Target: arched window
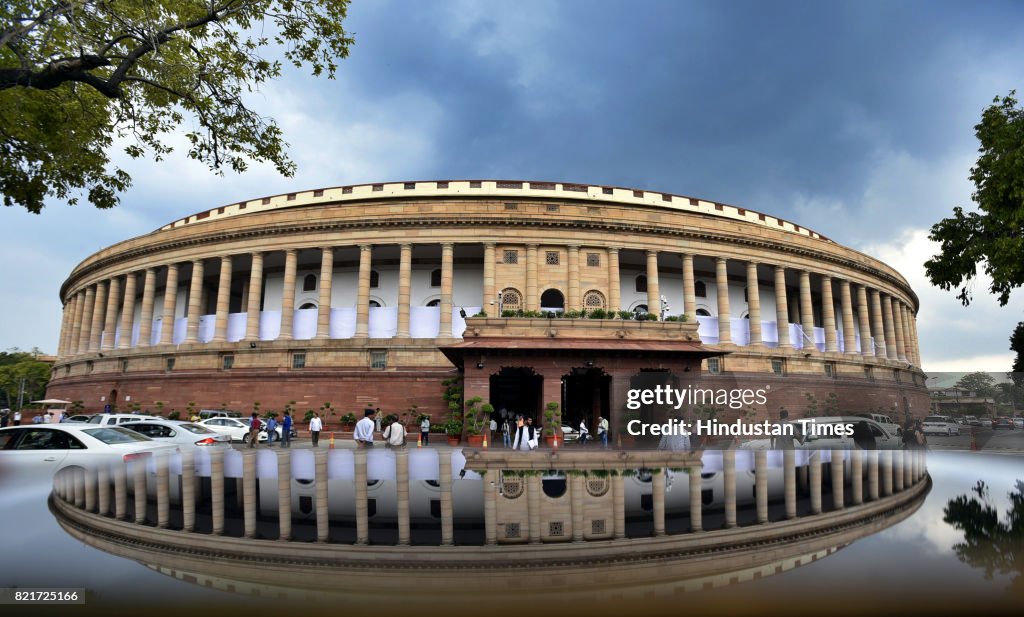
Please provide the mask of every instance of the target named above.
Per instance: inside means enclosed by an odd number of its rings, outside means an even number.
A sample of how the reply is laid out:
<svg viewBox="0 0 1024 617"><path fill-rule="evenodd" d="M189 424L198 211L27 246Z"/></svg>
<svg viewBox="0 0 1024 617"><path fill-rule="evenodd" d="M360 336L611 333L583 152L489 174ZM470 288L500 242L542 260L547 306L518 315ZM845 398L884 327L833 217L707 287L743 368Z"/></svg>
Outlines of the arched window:
<svg viewBox="0 0 1024 617"><path fill-rule="evenodd" d="M711 315L709 311L705 309L701 308L700 308L696 310L696 315L699 317L711 317Z"/></svg>
<svg viewBox="0 0 1024 617"><path fill-rule="evenodd" d="M540 301L542 309L564 309L565 303L563 294L558 289L549 289L544 291L541 295Z"/></svg>
<svg viewBox="0 0 1024 617"><path fill-rule="evenodd" d="M430 274L430 287L441 287L442 273L441 269L434 269Z"/></svg>
<svg viewBox="0 0 1024 617"><path fill-rule="evenodd" d="M428 302L425 306L430 307L439 307L440 305L440 300L438 299L433 299Z"/></svg>
<svg viewBox="0 0 1024 617"><path fill-rule="evenodd" d="M644 315L648 313L648 304L637 304L633 309L633 313L636 314Z"/></svg>
<svg viewBox="0 0 1024 617"><path fill-rule="evenodd" d="M303 286L302 290L305 292L313 291L317 289L317 279L316 275L312 274L307 274L303 280Z"/></svg>
<svg viewBox="0 0 1024 617"><path fill-rule="evenodd" d="M379 288L379 272L375 270L371 270L370 275L370 288Z"/></svg>
<svg viewBox="0 0 1024 617"><path fill-rule="evenodd" d="M696 281L694 288L696 297L707 297L707 290L706 285L704 281Z"/></svg>
<svg viewBox="0 0 1024 617"><path fill-rule="evenodd" d="M305 309L314 309L318 308L317 305L311 302L307 302L299 306L300 310Z"/></svg>
<svg viewBox="0 0 1024 617"><path fill-rule="evenodd" d="M381 306L380 302L379 302L375 300L369 300L369 306L372 307L376 308L380 308Z"/></svg>
<svg viewBox="0 0 1024 617"><path fill-rule="evenodd" d="M648 291L648 283L647 276L643 274L636 276L635 283L635 291L645 293Z"/></svg>
<svg viewBox="0 0 1024 617"><path fill-rule="evenodd" d="M501 310L519 310L523 308L522 301L522 296L520 292L513 288L507 288L501 291Z"/></svg>
<svg viewBox="0 0 1024 617"><path fill-rule="evenodd" d="M600 291L594 290L585 292L583 302L584 309L589 311L599 309L605 309L605 297Z"/></svg>

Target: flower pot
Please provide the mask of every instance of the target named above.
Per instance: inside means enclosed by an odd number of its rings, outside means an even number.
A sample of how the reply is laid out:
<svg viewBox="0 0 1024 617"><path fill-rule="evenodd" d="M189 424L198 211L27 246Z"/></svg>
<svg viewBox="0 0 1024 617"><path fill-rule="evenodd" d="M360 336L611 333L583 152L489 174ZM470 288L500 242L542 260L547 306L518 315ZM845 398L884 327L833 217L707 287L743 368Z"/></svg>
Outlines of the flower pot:
<svg viewBox="0 0 1024 617"><path fill-rule="evenodd" d="M467 442L470 447L476 447L478 448L483 446L484 435L467 435Z"/></svg>
<svg viewBox="0 0 1024 617"><path fill-rule="evenodd" d="M561 446L563 443L561 439L553 435L548 435L550 436L545 436L544 441L547 446L552 448Z"/></svg>
<svg viewBox="0 0 1024 617"><path fill-rule="evenodd" d="M453 436L449 435L447 438L447 442L449 446L459 446L461 439L459 436Z"/></svg>

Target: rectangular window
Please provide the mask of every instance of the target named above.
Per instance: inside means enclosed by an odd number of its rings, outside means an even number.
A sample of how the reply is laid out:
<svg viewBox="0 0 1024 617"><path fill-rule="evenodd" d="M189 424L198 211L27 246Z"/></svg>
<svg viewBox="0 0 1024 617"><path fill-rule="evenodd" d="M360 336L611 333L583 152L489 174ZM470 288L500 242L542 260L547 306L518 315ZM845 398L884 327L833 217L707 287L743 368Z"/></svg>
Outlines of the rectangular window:
<svg viewBox="0 0 1024 617"><path fill-rule="evenodd" d="M222 357L222 370L229 370L233 368L234 358L233 354L224 354Z"/></svg>
<svg viewBox="0 0 1024 617"><path fill-rule="evenodd" d="M503 255L503 264L513 265L518 264L518 250L504 250Z"/></svg>
<svg viewBox="0 0 1024 617"><path fill-rule="evenodd" d="M166 371L170 372L174 370L175 364L175 358L171 357L173 358L166 358L165 363Z"/></svg>
<svg viewBox="0 0 1024 617"><path fill-rule="evenodd" d="M612 195L614 191L612 187L603 187L602 189L602 193L606 195Z"/></svg>
<svg viewBox="0 0 1024 617"><path fill-rule="evenodd" d="M90 360L86 362L86 373L90 375L93 371L94 367L94 362Z"/></svg>
<svg viewBox="0 0 1024 617"><path fill-rule="evenodd" d="M387 350L372 350L370 353L371 357L370 358L371 361L370 366L371 369L383 369L387 368Z"/></svg>
<svg viewBox="0 0 1024 617"><path fill-rule="evenodd" d="M122 373L126 373L128 371L128 367L129 361L127 360L122 360L121 365L121 371Z"/></svg>
<svg viewBox="0 0 1024 617"><path fill-rule="evenodd" d="M865 378L871 381L875 380L874 379L873 370L872 372L872 367L866 366L864 368L864 374Z"/></svg>
<svg viewBox="0 0 1024 617"><path fill-rule="evenodd" d="M559 257L560 253L557 251L545 251L545 263L548 265L559 265L560 258Z"/></svg>
<svg viewBox="0 0 1024 617"><path fill-rule="evenodd" d="M439 189L448 189L449 187L449 182L446 181L436 182L436 188Z"/></svg>
<svg viewBox="0 0 1024 617"><path fill-rule="evenodd" d="M599 267L601 264L600 253L587 253L586 264L590 267Z"/></svg>
<svg viewBox="0 0 1024 617"><path fill-rule="evenodd" d="M376 184L372 185L372 191L375 192L379 192L383 191L384 187L383 184Z"/></svg>
<svg viewBox="0 0 1024 617"><path fill-rule="evenodd" d="M317 189L319 190L314 190L313 195L313 197L322 197L324 193L323 189Z"/></svg>
<svg viewBox="0 0 1024 617"><path fill-rule="evenodd" d="M472 188L480 188L483 186L482 185L481 181L470 181L469 185L471 189Z"/></svg>
<svg viewBox="0 0 1024 617"><path fill-rule="evenodd" d="M407 182L405 183L404 184L404 190L413 190L416 188L416 184L413 182Z"/></svg>
<svg viewBox="0 0 1024 617"><path fill-rule="evenodd" d="M292 357L292 369L301 369L305 368L306 364L306 352L293 352Z"/></svg>
<svg viewBox="0 0 1024 617"><path fill-rule="evenodd" d="M505 203L503 208L507 211L515 211L519 209L519 204L517 203Z"/></svg>
<svg viewBox="0 0 1024 617"><path fill-rule="evenodd" d="M556 204L547 204L546 207L546 211L551 213L555 213L560 211L560 205Z"/></svg>
<svg viewBox="0 0 1024 617"><path fill-rule="evenodd" d="M834 362L824 362L824 373L826 377L832 378L836 378L836 366Z"/></svg>
<svg viewBox="0 0 1024 617"><path fill-rule="evenodd" d="M781 376L785 376L785 360L780 358L776 358L771 360L772 372L776 375Z"/></svg>
<svg viewBox="0 0 1024 617"><path fill-rule="evenodd" d="M712 375L719 375L722 371L722 362L721 358L707 358L708 373Z"/></svg>
<svg viewBox="0 0 1024 617"><path fill-rule="evenodd" d="M893 373L894 379L896 383L901 383L902 381L900 373L901 372L897 369L893 369Z"/></svg>

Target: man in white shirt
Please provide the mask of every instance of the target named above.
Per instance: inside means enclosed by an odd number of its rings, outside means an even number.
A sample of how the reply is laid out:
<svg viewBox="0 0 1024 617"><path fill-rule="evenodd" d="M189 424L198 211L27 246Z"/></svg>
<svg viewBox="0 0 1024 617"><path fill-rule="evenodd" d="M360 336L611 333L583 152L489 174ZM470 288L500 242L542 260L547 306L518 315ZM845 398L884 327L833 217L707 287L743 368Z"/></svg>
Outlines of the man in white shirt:
<svg viewBox="0 0 1024 617"><path fill-rule="evenodd" d="M364 412L364 418L358 421L356 425L353 437L358 447L372 447L373 443L374 431L376 427L375 418L375 410L367 408Z"/></svg>
<svg viewBox="0 0 1024 617"><path fill-rule="evenodd" d="M22 416L21 411L19 410L15 412L13 418L14 426L18 426L21 424Z"/></svg>
<svg viewBox="0 0 1024 617"><path fill-rule="evenodd" d="M422 445L427 446L429 443L429 433L431 425L429 416L424 415L424 416L420 424L421 438Z"/></svg>
<svg viewBox="0 0 1024 617"><path fill-rule="evenodd" d="M318 412L314 412L314 416L310 419L309 426L309 430L311 435L313 447L318 447L319 436L322 429L322 422Z"/></svg>

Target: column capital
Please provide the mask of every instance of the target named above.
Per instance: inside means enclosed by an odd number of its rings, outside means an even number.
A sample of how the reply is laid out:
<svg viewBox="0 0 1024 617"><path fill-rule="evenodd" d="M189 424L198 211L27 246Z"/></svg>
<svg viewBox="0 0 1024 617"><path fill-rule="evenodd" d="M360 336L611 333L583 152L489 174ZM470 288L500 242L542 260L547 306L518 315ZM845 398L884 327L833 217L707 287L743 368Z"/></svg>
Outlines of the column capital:
<svg viewBox="0 0 1024 617"><path fill-rule="evenodd" d="M776 264L774 268L776 272L785 272L786 268L785 266Z"/></svg>
<svg viewBox="0 0 1024 617"><path fill-rule="evenodd" d="M725 257L718 256L720 257L716 257L716 264L727 263L728 259Z"/></svg>
<svg viewBox="0 0 1024 617"><path fill-rule="evenodd" d="M412 248L412 243L411 243L405 242L407 243L401 243L399 244L400 250L411 250ZM330 250L328 249L323 249L326 250Z"/></svg>
<svg viewBox="0 0 1024 617"><path fill-rule="evenodd" d="M443 249L451 249L453 248L455 243L453 242L442 242L441 245Z"/></svg>
<svg viewBox="0 0 1024 617"><path fill-rule="evenodd" d="M614 254L618 254L621 248L617 247L607 247L606 249L609 253Z"/></svg>
<svg viewBox="0 0 1024 617"><path fill-rule="evenodd" d="M646 254L648 257L653 256L657 256L659 252L658 250L654 249L646 249Z"/></svg>
<svg viewBox="0 0 1024 617"><path fill-rule="evenodd" d="M198 264L203 264L205 260L204 258L199 258L191 260L191 264L194 266Z"/></svg>
<svg viewBox="0 0 1024 617"><path fill-rule="evenodd" d="M222 255L220 259L221 259L222 264L225 262L231 262L233 259L233 255Z"/></svg>
<svg viewBox="0 0 1024 617"><path fill-rule="evenodd" d="M581 247L581 245L577 244L568 244L570 245L566 245L569 250L575 251L579 251Z"/></svg>
<svg viewBox="0 0 1024 617"><path fill-rule="evenodd" d="M524 246L528 249L536 250L539 246L539 244L537 243L528 243Z"/></svg>
<svg viewBox="0 0 1024 617"><path fill-rule="evenodd" d="M496 248L496 243L494 242L484 242L483 245L486 248L492 249Z"/></svg>
<svg viewBox="0 0 1024 617"><path fill-rule="evenodd" d="M747 265L756 267L760 265L761 264L757 261L753 260L747 260Z"/></svg>

